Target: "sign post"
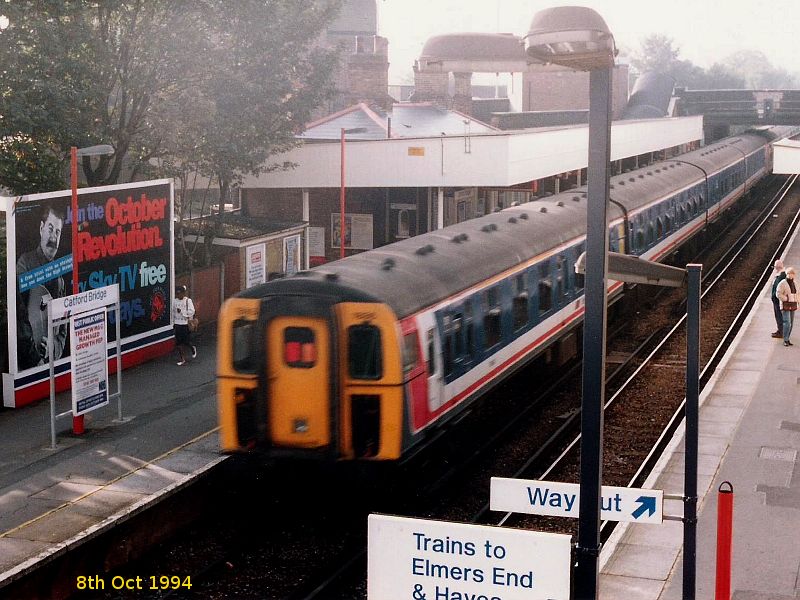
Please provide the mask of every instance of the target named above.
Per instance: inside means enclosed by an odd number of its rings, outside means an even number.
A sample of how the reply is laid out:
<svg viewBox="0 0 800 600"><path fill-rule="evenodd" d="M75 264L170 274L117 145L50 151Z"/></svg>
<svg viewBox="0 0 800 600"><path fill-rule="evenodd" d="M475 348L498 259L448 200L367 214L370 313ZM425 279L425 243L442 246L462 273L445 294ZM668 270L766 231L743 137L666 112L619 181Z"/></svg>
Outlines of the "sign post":
<svg viewBox="0 0 800 600"><path fill-rule="evenodd" d="M490 491L490 509L498 511L578 518L580 502L580 485L571 483L492 477ZM622 487L602 486L600 502L600 519L612 521L659 524L663 522L663 491Z"/></svg>
<svg viewBox="0 0 800 600"><path fill-rule="evenodd" d="M476 598L511 600L567 600L570 596L571 535L372 514L368 521L368 600L419 600Z"/></svg>
<svg viewBox="0 0 800 600"><path fill-rule="evenodd" d="M118 402L118 422L124 422L121 399L122 389L121 339L120 330L121 313L118 283L65 297L50 299L47 303L47 342L49 362L51 450L56 448L56 438L55 423L58 418L69 415L76 417L107 404L115 396ZM55 367L53 331L55 327L61 327L69 319L71 346L72 409L56 415L55 398ZM116 352L117 370L116 374L117 390L114 394L108 394L108 375L107 371L108 349L106 330L106 321L109 309L113 310L116 327Z"/></svg>

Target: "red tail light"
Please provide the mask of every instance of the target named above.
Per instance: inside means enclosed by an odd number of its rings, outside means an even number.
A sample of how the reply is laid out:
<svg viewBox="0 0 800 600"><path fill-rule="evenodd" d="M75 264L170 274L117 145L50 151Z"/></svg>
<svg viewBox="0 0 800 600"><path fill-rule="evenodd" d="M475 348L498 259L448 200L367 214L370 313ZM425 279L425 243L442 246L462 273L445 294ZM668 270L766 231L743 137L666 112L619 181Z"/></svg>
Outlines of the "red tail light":
<svg viewBox="0 0 800 600"><path fill-rule="evenodd" d="M301 342L285 342L285 362L289 365L299 362L301 359Z"/></svg>

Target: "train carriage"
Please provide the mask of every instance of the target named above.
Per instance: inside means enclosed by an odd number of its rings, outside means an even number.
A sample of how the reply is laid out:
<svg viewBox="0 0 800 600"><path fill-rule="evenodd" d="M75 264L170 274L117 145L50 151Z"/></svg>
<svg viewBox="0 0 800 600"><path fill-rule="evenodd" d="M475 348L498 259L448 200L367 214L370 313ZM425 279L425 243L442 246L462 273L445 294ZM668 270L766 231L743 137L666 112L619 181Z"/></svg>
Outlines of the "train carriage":
<svg viewBox="0 0 800 600"><path fill-rule="evenodd" d="M577 351L575 332L583 316L583 291L573 268L585 245L586 191L577 189L411 238L250 289L225 302L220 314L218 345L218 402L223 452L256 449L274 455L319 457L329 460L395 460L404 457L433 428L451 419L502 379L556 342ZM612 250L658 260L669 254L739 199L770 169L769 141L787 131L737 135L705 148L611 178L608 243ZM622 284L611 281L610 294L617 293Z"/></svg>

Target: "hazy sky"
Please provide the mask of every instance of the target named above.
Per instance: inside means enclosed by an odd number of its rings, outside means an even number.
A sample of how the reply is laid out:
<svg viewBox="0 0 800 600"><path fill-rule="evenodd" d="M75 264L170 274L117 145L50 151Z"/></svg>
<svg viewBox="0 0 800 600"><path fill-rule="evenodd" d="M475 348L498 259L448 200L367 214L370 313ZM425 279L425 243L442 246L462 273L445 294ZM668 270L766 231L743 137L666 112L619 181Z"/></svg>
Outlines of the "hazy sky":
<svg viewBox="0 0 800 600"><path fill-rule="evenodd" d="M572 3L593 8L602 15L614 35L617 45L632 50L638 50L640 40L649 34L660 33L672 38L681 51L680 57L705 68L739 49L761 50L775 66L797 74L800 69L800 0L730 0L719 2L712 0L586 0ZM543 8L571 3L524 0L378 0L379 20L379 34L389 39L390 84L410 76L412 64L428 38L436 34L465 31L506 32L524 36L535 12Z"/></svg>

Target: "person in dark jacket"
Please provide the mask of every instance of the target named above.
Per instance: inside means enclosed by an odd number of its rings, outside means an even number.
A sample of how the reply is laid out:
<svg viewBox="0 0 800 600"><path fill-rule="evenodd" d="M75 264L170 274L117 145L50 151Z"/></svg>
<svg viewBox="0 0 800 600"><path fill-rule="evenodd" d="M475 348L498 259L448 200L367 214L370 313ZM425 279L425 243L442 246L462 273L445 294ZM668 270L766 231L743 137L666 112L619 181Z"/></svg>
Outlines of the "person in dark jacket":
<svg viewBox="0 0 800 600"><path fill-rule="evenodd" d="M772 285L771 296L773 307L775 320L777 325L776 331L771 334L771 337L776 338L783 338L783 319L780 302L776 294L777 287L786 277L782 260L779 259L775 261L774 268L774 277Z"/></svg>

